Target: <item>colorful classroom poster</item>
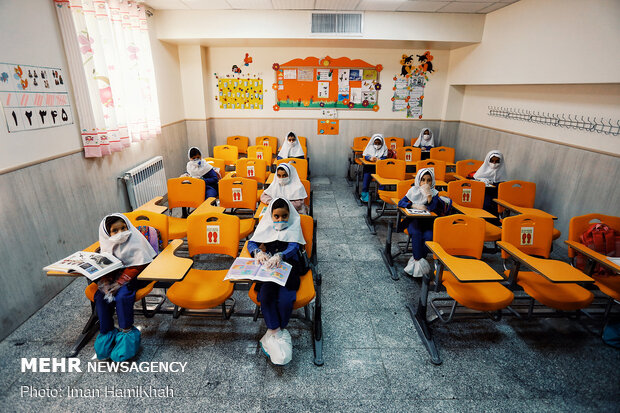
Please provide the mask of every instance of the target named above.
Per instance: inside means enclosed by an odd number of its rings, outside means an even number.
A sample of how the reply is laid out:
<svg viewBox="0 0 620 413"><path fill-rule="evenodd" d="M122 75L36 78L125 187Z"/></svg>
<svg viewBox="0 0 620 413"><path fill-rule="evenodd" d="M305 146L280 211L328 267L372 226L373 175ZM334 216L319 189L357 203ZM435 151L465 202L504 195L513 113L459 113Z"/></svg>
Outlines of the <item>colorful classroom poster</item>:
<svg viewBox="0 0 620 413"><path fill-rule="evenodd" d="M297 70L295 69L285 69L283 72L283 79L296 79L297 77Z"/></svg>
<svg viewBox="0 0 620 413"><path fill-rule="evenodd" d="M259 78L226 78L218 80L218 98L221 109L263 109L263 80Z"/></svg>
<svg viewBox="0 0 620 413"><path fill-rule="evenodd" d="M323 98L325 99L329 97L329 82L318 82L318 90L317 94L318 98Z"/></svg>
<svg viewBox="0 0 620 413"><path fill-rule="evenodd" d="M300 81L306 81L310 82L314 81L314 69L303 69L299 68L301 69L297 69L297 74L299 82Z"/></svg>
<svg viewBox="0 0 620 413"><path fill-rule="evenodd" d="M55 127L74 123L65 81L65 76L61 69L46 67L4 63L0 63L0 99L9 132Z"/></svg>

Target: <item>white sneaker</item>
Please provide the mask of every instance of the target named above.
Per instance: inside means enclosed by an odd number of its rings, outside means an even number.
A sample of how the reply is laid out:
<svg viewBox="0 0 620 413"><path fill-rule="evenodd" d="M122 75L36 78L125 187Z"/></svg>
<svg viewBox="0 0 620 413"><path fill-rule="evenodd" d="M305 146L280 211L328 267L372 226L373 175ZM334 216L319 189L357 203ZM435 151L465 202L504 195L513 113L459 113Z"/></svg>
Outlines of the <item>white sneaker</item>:
<svg viewBox="0 0 620 413"><path fill-rule="evenodd" d="M273 356L271 360L275 364L284 365L289 363L292 359L292 340L289 332L285 329L280 329L274 336L280 348L280 352L283 356L281 360L274 361Z"/></svg>
<svg viewBox="0 0 620 413"><path fill-rule="evenodd" d="M270 359L274 364L281 364L280 361L284 360L284 354L283 354L278 341L276 338L276 334L272 334L267 331L260 341L260 344L263 351Z"/></svg>
<svg viewBox="0 0 620 413"><path fill-rule="evenodd" d="M414 268L415 260L412 255L412 257L409 260L404 270L405 273L411 276L413 273Z"/></svg>
<svg viewBox="0 0 620 413"><path fill-rule="evenodd" d="M423 258L419 260L415 260L415 262L413 272L413 277L417 278L422 277L427 274L430 274L431 270L431 268L427 260Z"/></svg>

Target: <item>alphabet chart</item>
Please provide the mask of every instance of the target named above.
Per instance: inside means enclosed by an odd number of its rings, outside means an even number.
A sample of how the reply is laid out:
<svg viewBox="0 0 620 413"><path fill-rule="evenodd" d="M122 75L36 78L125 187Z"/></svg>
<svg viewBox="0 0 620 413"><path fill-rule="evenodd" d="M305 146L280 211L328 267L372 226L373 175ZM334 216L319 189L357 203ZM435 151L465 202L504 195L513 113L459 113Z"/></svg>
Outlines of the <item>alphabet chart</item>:
<svg viewBox="0 0 620 413"><path fill-rule="evenodd" d="M0 63L0 99L9 132L15 132L61 126L74 123L67 90L65 73L59 68L55 68L5 63Z"/></svg>

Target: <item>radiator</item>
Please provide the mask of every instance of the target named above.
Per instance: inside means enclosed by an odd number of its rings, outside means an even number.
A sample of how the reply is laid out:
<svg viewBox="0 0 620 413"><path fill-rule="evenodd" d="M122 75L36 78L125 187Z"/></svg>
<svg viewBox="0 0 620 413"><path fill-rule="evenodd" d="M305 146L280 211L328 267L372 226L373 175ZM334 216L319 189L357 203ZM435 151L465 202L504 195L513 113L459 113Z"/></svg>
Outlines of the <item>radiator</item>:
<svg viewBox="0 0 620 413"><path fill-rule="evenodd" d="M122 177L126 185L129 200L132 210L133 210L154 198L158 196L164 196L167 191L167 184L165 171L162 156L157 156L149 160L124 173Z"/></svg>

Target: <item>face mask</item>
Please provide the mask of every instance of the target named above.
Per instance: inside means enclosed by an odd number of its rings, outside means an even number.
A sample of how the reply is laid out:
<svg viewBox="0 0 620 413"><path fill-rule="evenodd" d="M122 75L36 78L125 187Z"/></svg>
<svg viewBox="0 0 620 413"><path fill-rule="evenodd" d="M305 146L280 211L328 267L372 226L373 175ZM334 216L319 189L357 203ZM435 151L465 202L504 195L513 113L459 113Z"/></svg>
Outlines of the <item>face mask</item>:
<svg viewBox="0 0 620 413"><path fill-rule="evenodd" d="M376 150L380 150L382 146L383 145L379 145L375 144L374 147Z"/></svg>
<svg viewBox="0 0 620 413"><path fill-rule="evenodd" d="M194 159L193 162L197 164L195 165L201 166L201 159Z"/></svg>
<svg viewBox="0 0 620 413"><path fill-rule="evenodd" d="M285 186L283 185L287 185L290 181L290 177L283 177L285 178L280 178L280 182L279 180L280 185Z"/></svg>
<svg viewBox="0 0 620 413"><path fill-rule="evenodd" d="M428 141L430 138L430 134L424 134L423 137L424 140Z"/></svg>
<svg viewBox="0 0 620 413"><path fill-rule="evenodd" d="M288 221L281 221L279 222L275 222L273 223L273 227L276 231L280 231L286 229L288 226Z"/></svg>
<svg viewBox="0 0 620 413"><path fill-rule="evenodd" d="M289 141L289 143L291 146L295 146L297 142L296 140L294 141Z"/></svg>
<svg viewBox="0 0 620 413"><path fill-rule="evenodd" d="M494 169L494 170L499 168L500 164L498 163L494 163L490 164L491 168Z"/></svg>
<svg viewBox="0 0 620 413"><path fill-rule="evenodd" d="M127 241L131 233L128 229L127 231L120 232L110 237L110 241L114 244L121 244Z"/></svg>

